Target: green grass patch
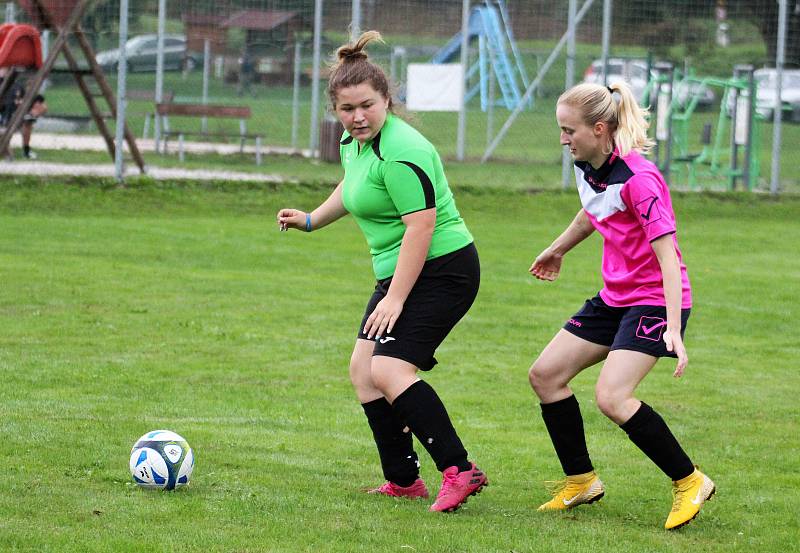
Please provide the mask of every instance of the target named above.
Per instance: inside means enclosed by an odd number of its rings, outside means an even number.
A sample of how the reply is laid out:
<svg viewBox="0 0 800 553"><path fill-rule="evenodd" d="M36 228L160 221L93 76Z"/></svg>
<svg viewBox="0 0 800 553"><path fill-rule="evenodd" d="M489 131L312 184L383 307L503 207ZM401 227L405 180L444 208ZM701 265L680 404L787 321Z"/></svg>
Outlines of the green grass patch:
<svg viewBox="0 0 800 553"><path fill-rule="evenodd" d="M527 368L563 321L599 288L600 242L593 236L569 255L557 283L538 283L526 273L532 259L571 219L579 203L573 193L456 188L457 200L482 254L483 284L475 306L438 351L440 365L426 378L438 389L472 457L487 471L492 485L453 517L428 513L426 502L404 502L362 494L359 488L380 483L381 475L369 430L349 384L347 366L357 326L373 283L367 247L351 218L313 235L277 232L273 216L280 206L313 207L328 195L330 186L174 183L134 180L124 189L105 179L41 179L3 179L0 200L0 426L4 438L0 446L0 549L4 551L287 551L552 551L556 550L693 551L788 551L795 548L798 525L792 491L797 489L797 338L791 331L796 312L800 199L742 195L675 194L681 244L693 284L695 303L687 335L690 364L683 380L672 379L673 361L661 361L640 388L640 396L661 412L690 454L717 482L719 493L691 526L669 535L661 529L671 503L669 482L592 404L596 367L577 377L574 388L582 404L590 449L608 490L604 501L560 516L535 512L546 496L541 481L558 477L560 470L527 382ZM169 428L187 437L197 456L190 488L173 493L145 491L132 484L127 467L130 446L142 433L158 428ZM423 477L437 490L440 477L420 446Z"/></svg>

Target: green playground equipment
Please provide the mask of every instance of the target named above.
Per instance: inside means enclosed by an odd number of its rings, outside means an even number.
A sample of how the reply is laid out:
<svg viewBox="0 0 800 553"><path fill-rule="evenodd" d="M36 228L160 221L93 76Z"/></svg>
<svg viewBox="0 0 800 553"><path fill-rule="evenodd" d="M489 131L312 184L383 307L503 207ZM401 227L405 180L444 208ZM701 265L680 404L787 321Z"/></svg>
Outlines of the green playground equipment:
<svg viewBox="0 0 800 553"><path fill-rule="evenodd" d="M657 64L652 78L643 96L643 105L651 105L655 128L656 146L653 152L654 160L669 183L681 183L691 190L701 188L700 181L723 181L728 189L735 190L740 180L745 189L751 190L760 173L759 145L760 141L760 118L756 113L754 103L756 88L752 66L737 66L731 79L696 77L692 72L681 73L668 64ZM716 127L710 122L704 123L700 135L701 150L696 151L691 135L700 96L693 92L710 87L722 91Z"/></svg>

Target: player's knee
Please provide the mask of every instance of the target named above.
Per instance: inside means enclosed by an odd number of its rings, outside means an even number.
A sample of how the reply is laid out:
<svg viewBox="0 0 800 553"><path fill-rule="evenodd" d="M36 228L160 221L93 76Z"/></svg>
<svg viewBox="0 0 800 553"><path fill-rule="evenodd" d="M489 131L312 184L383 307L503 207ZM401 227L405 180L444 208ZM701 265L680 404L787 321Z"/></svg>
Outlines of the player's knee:
<svg viewBox="0 0 800 553"><path fill-rule="evenodd" d="M388 371L381 367L373 364L371 368L371 381L375 388L376 388L385 394L390 389L392 381L392 376L391 371Z"/></svg>
<svg viewBox="0 0 800 553"><path fill-rule="evenodd" d="M595 401L600 411L607 417L613 420L617 420L619 411L624 402L624 398L610 389L599 384L595 389Z"/></svg>
<svg viewBox="0 0 800 553"><path fill-rule="evenodd" d="M354 353L351 357L349 370L351 382L356 390L373 388L370 364L370 358Z"/></svg>
<svg viewBox="0 0 800 553"><path fill-rule="evenodd" d="M549 390L556 386L556 380L555 376L558 372L556 367L545 361L540 358L536 360L529 370L529 382L535 393L541 397Z"/></svg>

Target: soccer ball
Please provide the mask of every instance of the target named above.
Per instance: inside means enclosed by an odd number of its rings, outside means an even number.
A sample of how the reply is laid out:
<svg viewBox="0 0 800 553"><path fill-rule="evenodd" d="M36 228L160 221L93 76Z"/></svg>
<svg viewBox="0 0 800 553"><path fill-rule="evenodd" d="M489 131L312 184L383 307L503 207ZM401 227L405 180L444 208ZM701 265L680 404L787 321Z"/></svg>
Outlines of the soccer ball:
<svg viewBox="0 0 800 553"><path fill-rule="evenodd" d="M129 467L134 481L140 486L147 488L154 488L170 490L187 485L193 469L194 459L192 449L183 437L173 432L166 430L155 430L144 435L136 441L131 451Z"/></svg>

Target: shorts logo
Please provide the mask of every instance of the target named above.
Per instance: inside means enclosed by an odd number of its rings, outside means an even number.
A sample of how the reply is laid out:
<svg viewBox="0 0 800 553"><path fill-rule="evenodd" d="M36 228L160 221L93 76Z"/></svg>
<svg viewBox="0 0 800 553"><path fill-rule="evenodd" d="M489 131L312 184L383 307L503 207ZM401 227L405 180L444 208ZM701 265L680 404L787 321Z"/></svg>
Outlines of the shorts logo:
<svg viewBox="0 0 800 553"><path fill-rule="evenodd" d="M574 319L570 319L567 323L577 327L582 327L582 323L581 322Z"/></svg>
<svg viewBox="0 0 800 553"><path fill-rule="evenodd" d="M393 337L383 337L385 338L380 338L379 341L382 344L386 344L387 342L395 340L395 338Z"/></svg>
<svg viewBox="0 0 800 553"><path fill-rule="evenodd" d="M655 195L647 198L635 205L636 212L640 217L643 226L646 226L661 219L661 214L658 205L659 198Z"/></svg>
<svg viewBox="0 0 800 553"><path fill-rule="evenodd" d="M667 323L665 319L658 317L653 317L641 316L636 333L636 337L643 339L654 341L659 341L661 338L663 330Z"/></svg>

